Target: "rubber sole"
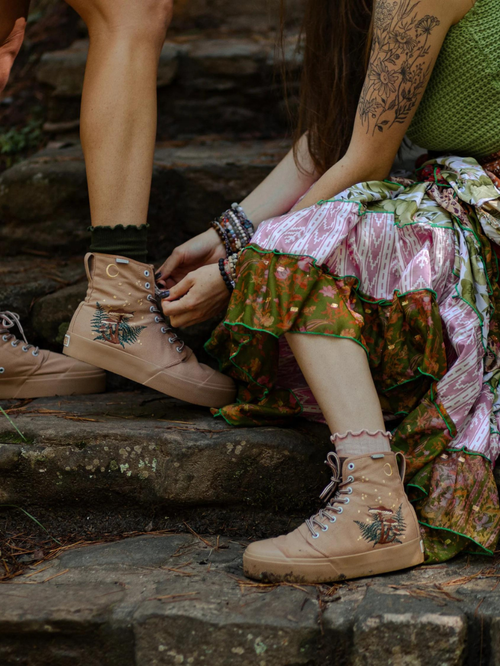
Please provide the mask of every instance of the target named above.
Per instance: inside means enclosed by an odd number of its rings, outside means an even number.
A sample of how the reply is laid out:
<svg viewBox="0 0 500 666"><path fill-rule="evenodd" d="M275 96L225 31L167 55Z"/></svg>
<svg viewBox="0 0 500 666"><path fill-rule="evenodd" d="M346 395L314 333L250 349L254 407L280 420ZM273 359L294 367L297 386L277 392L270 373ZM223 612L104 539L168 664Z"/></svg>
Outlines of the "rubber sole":
<svg viewBox="0 0 500 666"><path fill-rule="evenodd" d="M245 553L243 557L243 566L245 575L250 578L262 581L275 582L290 582L306 584L316 584L372 576L417 566L423 562L424 558L422 542L419 538L409 542L356 555L320 559L304 558L291 558L286 560L269 558L256 558Z"/></svg>
<svg viewBox="0 0 500 666"><path fill-rule="evenodd" d="M106 374L96 369L95 373L77 373L54 376L48 376L17 378L15 387L12 380L0 380L0 399L20 399L89 394L101 393L105 391L106 385Z"/></svg>
<svg viewBox="0 0 500 666"><path fill-rule="evenodd" d="M85 362L154 389L169 396L194 404L207 407L222 407L235 401L236 391L234 387L230 389L212 385L208 383L202 384L170 375L167 370L162 368L119 349L70 333L68 345L63 348L63 353L71 357Z"/></svg>

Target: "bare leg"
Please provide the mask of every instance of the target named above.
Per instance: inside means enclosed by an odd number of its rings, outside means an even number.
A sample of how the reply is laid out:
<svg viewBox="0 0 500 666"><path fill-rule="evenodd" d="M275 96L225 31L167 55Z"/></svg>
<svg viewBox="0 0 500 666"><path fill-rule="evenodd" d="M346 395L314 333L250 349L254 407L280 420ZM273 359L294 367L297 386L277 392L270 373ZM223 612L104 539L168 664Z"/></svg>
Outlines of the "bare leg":
<svg viewBox="0 0 500 666"><path fill-rule="evenodd" d="M157 114L156 87L158 60L171 17L173 0L67 0L85 21L89 29L90 43L82 100L81 123L81 137L87 169L92 222L93 226L140 225L146 223L152 173Z"/></svg>
<svg viewBox="0 0 500 666"><path fill-rule="evenodd" d="M358 432L365 430L372 433L385 430L383 416L365 352L361 346L351 340L301 334L287 334L287 340L303 373L306 380L320 406L332 433ZM375 445L380 441L381 450L387 447L387 437L379 435ZM366 446L373 446L373 437L367 437ZM356 444L363 444L363 440L358 440ZM352 445L346 440L347 446Z"/></svg>
<svg viewBox="0 0 500 666"><path fill-rule="evenodd" d="M30 0L0 0L0 92L4 89L8 81L13 62L18 53L23 41Z"/></svg>

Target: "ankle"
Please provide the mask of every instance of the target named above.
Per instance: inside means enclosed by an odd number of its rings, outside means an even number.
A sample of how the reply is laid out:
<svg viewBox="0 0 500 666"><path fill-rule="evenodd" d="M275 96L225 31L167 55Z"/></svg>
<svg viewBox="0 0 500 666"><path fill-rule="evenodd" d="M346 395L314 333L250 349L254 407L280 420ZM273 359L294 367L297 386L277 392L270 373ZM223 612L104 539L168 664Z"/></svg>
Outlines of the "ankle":
<svg viewBox="0 0 500 666"><path fill-rule="evenodd" d="M342 434L336 433L332 435L330 439L339 457L346 458L355 455L362 455L364 454L391 451L390 441L392 437L390 432L382 430L371 432L367 430L362 430L358 432L348 431Z"/></svg>
<svg viewBox="0 0 500 666"><path fill-rule="evenodd" d="M117 255L132 259L145 264L147 260L147 253L148 231L149 225L144 224L139 226L128 225L104 226L97 226L91 227L91 243L89 251L104 254Z"/></svg>

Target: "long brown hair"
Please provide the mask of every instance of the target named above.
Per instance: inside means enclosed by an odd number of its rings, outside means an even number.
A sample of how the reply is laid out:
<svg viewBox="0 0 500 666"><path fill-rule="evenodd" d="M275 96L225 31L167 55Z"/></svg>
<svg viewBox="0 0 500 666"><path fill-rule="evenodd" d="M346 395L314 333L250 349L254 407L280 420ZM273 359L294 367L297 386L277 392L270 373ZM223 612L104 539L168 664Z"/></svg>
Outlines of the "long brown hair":
<svg viewBox="0 0 500 666"><path fill-rule="evenodd" d="M366 73L371 41L374 0L306 0L301 35L301 47L304 57L300 86L300 99L294 138L296 142L307 131L309 150L316 169L321 175L345 154L350 141L358 102ZM284 24L285 0L281 0L282 28Z"/></svg>

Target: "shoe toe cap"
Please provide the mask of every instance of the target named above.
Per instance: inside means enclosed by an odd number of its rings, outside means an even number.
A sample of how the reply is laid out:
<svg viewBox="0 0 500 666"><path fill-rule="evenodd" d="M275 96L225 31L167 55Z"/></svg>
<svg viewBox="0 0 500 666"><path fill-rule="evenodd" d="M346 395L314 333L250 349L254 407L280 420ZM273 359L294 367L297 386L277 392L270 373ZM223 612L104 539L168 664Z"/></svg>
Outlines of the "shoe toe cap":
<svg viewBox="0 0 500 666"><path fill-rule="evenodd" d="M249 545L246 549L244 555L244 560L276 560L285 561L286 557L282 550L279 547L279 539L268 539L256 542Z"/></svg>

